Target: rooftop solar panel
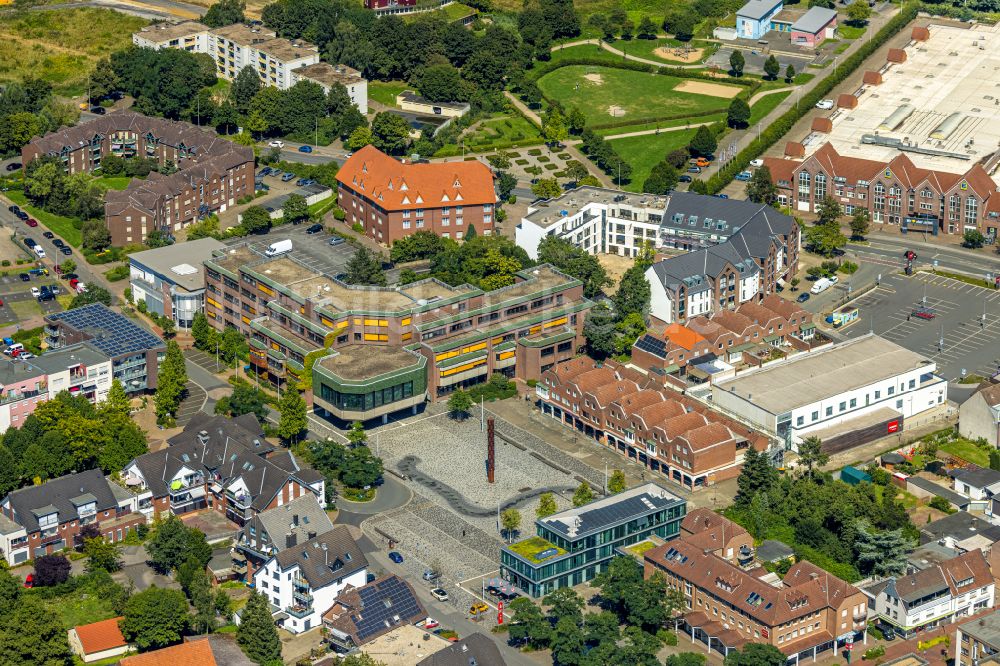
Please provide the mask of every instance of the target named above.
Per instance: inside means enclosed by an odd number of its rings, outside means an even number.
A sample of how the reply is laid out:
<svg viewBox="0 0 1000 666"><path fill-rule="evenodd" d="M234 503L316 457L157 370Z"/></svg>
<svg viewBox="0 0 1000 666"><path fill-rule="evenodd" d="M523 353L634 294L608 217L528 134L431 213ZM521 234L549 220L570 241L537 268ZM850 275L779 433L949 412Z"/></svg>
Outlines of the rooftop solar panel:
<svg viewBox="0 0 1000 666"><path fill-rule="evenodd" d="M352 616L357 628L358 639L364 641L368 638L384 632L393 627L410 622L423 613L411 590L403 581L395 577L361 587L358 592L363 604L363 611Z"/></svg>
<svg viewBox="0 0 1000 666"><path fill-rule="evenodd" d="M133 322L126 317L113 311L101 303L95 303L48 316L53 321L61 321L76 330L88 333L93 337L88 341L95 347L112 357L141 352L165 346L164 342L152 333Z"/></svg>
<svg viewBox="0 0 1000 666"><path fill-rule="evenodd" d="M664 341L649 335L645 335L636 343L636 347L641 350L655 355L662 358L666 357L666 346Z"/></svg>

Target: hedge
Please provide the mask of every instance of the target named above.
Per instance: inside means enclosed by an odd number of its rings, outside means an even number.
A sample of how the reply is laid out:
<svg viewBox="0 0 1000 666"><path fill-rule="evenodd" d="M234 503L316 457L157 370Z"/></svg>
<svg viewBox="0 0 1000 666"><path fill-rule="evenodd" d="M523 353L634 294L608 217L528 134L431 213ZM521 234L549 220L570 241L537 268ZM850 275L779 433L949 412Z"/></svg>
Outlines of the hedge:
<svg viewBox="0 0 1000 666"><path fill-rule="evenodd" d="M851 75L870 56L916 17L921 6L917 4L910 4L902 9L869 41L837 67L835 72L820 81L808 94L804 95L797 106L790 109L760 133L760 139L738 153L736 157L727 165L705 182L706 193L712 194L717 193L739 173L747 168L751 160L756 159L788 133L797 122L838 85Z"/></svg>

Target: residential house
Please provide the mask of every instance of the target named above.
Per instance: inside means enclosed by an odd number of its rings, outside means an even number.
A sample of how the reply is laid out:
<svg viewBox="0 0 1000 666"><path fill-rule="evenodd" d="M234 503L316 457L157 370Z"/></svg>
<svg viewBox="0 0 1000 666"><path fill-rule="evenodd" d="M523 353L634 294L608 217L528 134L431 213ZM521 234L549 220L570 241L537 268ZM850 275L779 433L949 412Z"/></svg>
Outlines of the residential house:
<svg viewBox="0 0 1000 666"><path fill-rule="evenodd" d="M417 231L426 230L446 238L461 240L472 226L480 236L493 234L497 201L491 169L477 160L462 162L414 163L394 158L369 145L355 152L341 167L337 174L339 206L346 212L348 223L361 225L366 236L386 246Z"/></svg>
<svg viewBox="0 0 1000 666"><path fill-rule="evenodd" d="M313 498L320 506L325 506L325 479L313 469L300 467L291 452L274 453L274 448L267 442L254 414L247 414L235 419L197 414L182 432L169 439L165 449L141 455L128 463L123 470L124 484L136 492L139 509L146 514L168 511L177 515L204 508L213 508L241 526L257 514L304 496Z"/></svg>
<svg viewBox="0 0 1000 666"><path fill-rule="evenodd" d="M983 383L976 392L961 404L959 410L959 431L962 436L972 440L985 439L991 446L1000 448L1000 383Z"/></svg>
<svg viewBox="0 0 1000 666"><path fill-rule="evenodd" d="M996 611L985 616L976 621L963 623L956 628L956 635L953 643L954 649L954 666L976 666L995 663L1000 652L1000 611Z"/></svg>
<svg viewBox="0 0 1000 666"><path fill-rule="evenodd" d="M185 637L183 643L126 657L119 662L119 666L256 666L245 655L232 634L211 634L207 636Z"/></svg>
<svg viewBox="0 0 1000 666"><path fill-rule="evenodd" d="M138 509L136 497L108 481L98 468L53 479L39 485L27 487L9 493L0 503L0 509L6 518L23 528L25 533L9 542L4 554L8 562L12 565L75 546L75 537L85 525L96 523L102 535L109 541L117 543L125 539L129 531L146 522L146 518Z"/></svg>
<svg viewBox="0 0 1000 666"><path fill-rule="evenodd" d="M41 402L48 400L47 373L29 360L21 360L2 357L0 361L0 433L5 432L10 426L19 427Z"/></svg>
<svg viewBox="0 0 1000 666"><path fill-rule="evenodd" d="M124 638L119 627L119 622L124 617L116 617L89 624L76 626L68 631L68 641L71 649L85 664L112 658L125 654L131 648Z"/></svg>
<svg viewBox="0 0 1000 666"><path fill-rule="evenodd" d="M225 247L221 242L213 238L204 238L129 254L130 284L134 301L144 303L148 312L171 319L179 329L190 329L196 314L204 312L205 281L204 276L204 262L212 257L214 252Z"/></svg>
<svg viewBox="0 0 1000 666"><path fill-rule="evenodd" d="M327 631L326 638L334 649L341 652L349 652L355 650L403 625L411 625L426 618L428 614L409 582L395 575L388 575L356 588L347 587L335 598L333 604L322 616L323 626Z"/></svg>
<svg viewBox="0 0 1000 666"><path fill-rule="evenodd" d="M111 357L88 341L53 349L51 348L39 356L31 360L32 364L45 372L46 378L44 385L47 389L44 396L39 395L39 401L50 400L63 391L67 391L74 396L83 396L94 404L104 401L112 385L114 376L114 365ZM11 425L20 425L24 421L15 419ZM123 388L127 387L123 381Z"/></svg>
<svg viewBox="0 0 1000 666"><path fill-rule="evenodd" d="M867 588L870 596L869 606L882 622L890 625L908 639L920 631L931 629L956 621L994 606L994 580L988 563L982 551L977 549L962 554L954 558L897 578L890 578Z"/></svg>
<svg viewBox="0 0 1000 666"><path fill-rule="evenodd" d="M816 6L811 8L802 16L791 25L791 44L807 48L816 48L823 40L834 38L837 25L837 9Z"/></svg>
<svg viewBox="0 0 1000 666"><path fill-rule="evenodd" d="M920 527L920 541L921 545L933 542L944 542L950 547L957 547L967 551L977 548L985 548L990 544L1000 541L1000 527L977 515L964 511L958 511Z"/></svg>
<svg viewBox="0 0 1000 666"><path fill-rule="evenodd" d="M333 525L325 510L313 496L305 495L280 506L253 515L239 530L232 552L233 569L244 580L251 580L255 572L269 559L276 554L311 539L332 529Z"/></svg>
<svg viewBox="0 0 1000 666"><path fill-rule="evenodd" d="M754 539L744 528L726 517L707 508L697 508L688 512L681 523L680 537L693 545L698 546L740 567L749 567L754 559L753 547Z"/></svg>
<svg viewBox="0 0 1000 666"><path fill-rule="evenodd" d="M541 597L561 587L571 587L590 580L606 569L616 550L637 543L654 535L662 539L673 539L679 534L681 521L686 512L686 501L654 483L646 483L617 494L598 499L583 506L569 509L535 521L536 535L501 548L500 576L533 598Z"/></svg>
<svg viewBox="0 0 1000 666"><path fill-rule="evenodd" d="M368 114L368 82L358 70L342 64L332 65L326 62L318 62L300 67L292 70L292 81L305 80L319 84L323 89L325 94L329 94L331 88L339 84L344 86L351 101L364 116Z"/></svg>
<svg viewBox="0 0 1000 666"><path fill-rule="evenodd" d="M948 475L952 478L954 490L972 501L966 510L975 511L985 511L989 514L992 513L992 498L1000 492L1000 471L980 467L973 465L951 470Z"/></svg>
<svg viewBox="0 0 1000 666"><path fill-rule="evenodd" d="M466 637L435 653L430 655L418 662L416 666L505 666L506 662L503 658L496 643L483 633L472 633Z"/></svg>
<svg viewBox="0 0 1000 666"><path fill-rule="evenodd" d="M319 626L322 621L322 614L334 605L334 600L349 586L359 588L366 584L368 562L346 526L338 525L331 530L275 554L252 576L253 587L268 598L275 609L275 619L281 627L293 633L300 633Z"/></svg>

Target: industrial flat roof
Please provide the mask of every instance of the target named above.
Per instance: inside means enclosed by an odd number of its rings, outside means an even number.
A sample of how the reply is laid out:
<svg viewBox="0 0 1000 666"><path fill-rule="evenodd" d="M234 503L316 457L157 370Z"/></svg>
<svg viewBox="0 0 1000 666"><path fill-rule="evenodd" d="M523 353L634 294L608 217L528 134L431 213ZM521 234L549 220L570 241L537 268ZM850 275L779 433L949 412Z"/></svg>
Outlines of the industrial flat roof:
<svg viewBox="0 0 1000 666"><path fill-rule="evenodd" d="M177 285L188 291L204 289L203 261L212 258L214 251L223 249L226 245L213 238L203 238L135 253L129 256L129 262L149 269L166 281Z"/></svg>
<svg viewBox="0 0 1000 666"><path fill-rule="evenodd" d="M426 362L425 358L399 347L362 345L349 345L335 349L333 353L318 360L317 364L344 380L361 381L420 365Z"/></svg>
<svg viewBox="0 0 1000 666"><path fill-rule="evenodd" d="M868 385L932 363L929 359L878 336L870 334L857 339L841 343L820 351L793 356L755 371L749 371L734 379L718 382L713 390L732 392L773 414L782 414L798 407L806 406L838 394Z"/></svg>
<svg viewBox="0 0 1000 666"><path fill-rule="evenodd" d="M589 203L600 203L608 205L615 203L636 207L651 208L665 210L669 197L650 194L639 194L604 188L589 186L584 186L569 191L555 198L531 204L529 211L524 218L539 226L546 228L562 221L568 215L563 215L563 210L571 216Z"/></svg>
<svg viewBox="0 0 1000 666"><path fill-rule="evenodd" d="M568 538L575 539L592 532L598 531L627 520L636 518L646 514L653 510L665 508L681 501L681 498L655 483L646 483L620 493L602 498L582 506L563 511L537 521L538 523Z"/></svg>
<svg viewBox="0 0 1000 666"><path fill-rule="evenodd" d="M996 611L976 621L964 623L960 628L963 633L972 637L983 643L995 648L1000 647L1000 611Z"/></svg>

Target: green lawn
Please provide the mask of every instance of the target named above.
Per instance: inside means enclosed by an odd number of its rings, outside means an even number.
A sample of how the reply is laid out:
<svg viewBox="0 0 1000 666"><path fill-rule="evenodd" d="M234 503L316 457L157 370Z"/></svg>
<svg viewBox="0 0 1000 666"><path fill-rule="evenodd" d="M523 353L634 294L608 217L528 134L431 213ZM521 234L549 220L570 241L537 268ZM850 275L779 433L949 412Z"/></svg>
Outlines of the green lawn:
<svg viewBox="0 0 1000 666"><path fill-rule="evenodd" d="M7 191L6 196L23 209L32 217L36 219L43 225L74 247L80 247L82 243L82 231L74 226L74 221L68 218L51 214L33 206L27 205L27 200L23 192L15 190Z"/></svg>
<svg viewBox="0 0 1000 666"><path fill-rule="evenodd" d="M454 1L453 3L433 12L429 13L435 17L440 16L449 22L455 22L475 14L476 10L466 5ZM422 16L421 12L402 16L403 20L407 22L412 22Z"/></svg>
<svg viewBox="0 0 1000 666"><path fill-rule="evenodd" d="M525 558L534 563L544 561L536 559L539 554L551 549L557 551L546 558L546 560L559 555L565 554L567 551L538 536L534 536L522 541L509 545L508 548L513 552Z"/></svg>
<svg viewBox="0 0 1000 666"><path fill-rule="evenodd" d="M663 160L667 154L673 150L686 146L697 130L690 130L666 132L659 135L645 135L613 140L609 142L622 158L632 166L632 178L630 182L623 185L623 189L636 192L640 191L653 166ZM614 174L609 175L614 179Z"/></svg>
<svg viewBox="0 0 1000 666"><path fill-rule="evenodd" d="M91 589L83 587L71 593L50 599L42 599L43 604L51 614L58 616L67 630L78 625L101 621L115 616L109 601L101 598Z"/></svg>
<svg viewBox="0 0 1000 666"><path fill-rule="evenodd" d="M842 38L850 40L859 39L866 31L866 26L861 26L859 27L842 24L837 27L836 31Z"/></svg>
<svg viewBox="0 0 1000 666"><path fill-rule="evenodd" d="M750 124L752 125L758 122L775 108L786 98L793 92L791 91L785 91L764 96L756 103L751 108L751 117Z"/></svg>
<svg viewBox="0 0 1000 666"><path fill-rule="evenodd" d="M114 177L109 176L107 177L103 176L101 177L97 177L93 180L98 186L105 190L125 190L132 178L126 176Z"/></svg>
<svg viewBox="0 0 1000 666"><path fill-rule="evenodd" d="M370 81L368 87L368 98L391 108L396 106L396 98L399 93L411 88L405 81L391 81L387 82L379 81Z"/></svg>
<svg viewBox="0 0 1000 666"><path fill-rule="evenodd" d="M672 50L667 57L656 52L658 48L663 47L671 50L685 45L683 43L673 38L660 38L655 40L638 39L614 42L612 46L625 52L629 55L662 62L666 65L685 64L695 64L672 56ZM693 40L688 43L693 49L702 49L703 51L697 62L702 62L718 49L718 45L698 40Z"/></svg>
<svg viewBox="0 0 1000 666"><path fill-rule="evenodd" d="M657 116L691 114L725 110L731 99L673 90L686 80L680 78L612 68L571 65L553 71L539 79L538 84L542 91L552 99L560 101L566 108L579 107L590 125L633 119L642 122ZM624 115L611 116L610 109L613 104L624 110Z"/></svg>
<svg viewBox="0 0 1000 666"><path fill-rule="evenodd" d="M940 446L939 450L952 454L968 462L984 467L989 467L989 456L987 452L979 447L973 442L963 438L958 438Z"/></svg>
<svg viewBox="0 0 1000 666"><path fill-rule="evenodd" d="M87 77L97 60L131 44L131 34L149 21L108 9L81 7L62 9L58 11L10 12L0 16L0 82L20 80L29 74L50 82L59 94L80 94L86 90Z"/></svg>
<svg viewBox="0 0 1000 666"><path fill-rule="evenodd" d="M560 62L568 60L581 58L596 59L615 63L624 61L622 57L611 53L596 45L584 44L557 50L552 52L550 62Z"/></svg>

